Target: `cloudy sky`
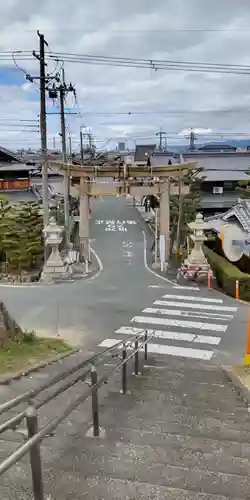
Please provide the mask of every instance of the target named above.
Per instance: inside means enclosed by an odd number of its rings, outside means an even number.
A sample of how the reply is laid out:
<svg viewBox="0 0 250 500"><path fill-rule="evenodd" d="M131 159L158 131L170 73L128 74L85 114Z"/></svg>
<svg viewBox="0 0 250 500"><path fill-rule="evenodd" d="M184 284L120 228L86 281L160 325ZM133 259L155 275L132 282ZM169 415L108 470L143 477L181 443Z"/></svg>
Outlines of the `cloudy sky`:
<svg viewBox="0 0 250 500"><path fill-rule="evenodd" d="M5 0L0 3L0 51L38 50L37 29L44 33L52 52L61 52L134 58L250 65L250 0L162 0L129 0L122 2L115 0L89 0L74 2L67 0ZM70 63L65 62L66 81L72 81L76 88L78 106L70 95L65 106L74 113L80 110L81 114L67 115L67 129L72 135L74 147L78 146L80 125L85 125L94 135L98 148L105 148L109 139L111 145L126 137L128 147L136 143L151 143L157 141L156 134L161 128L169 137L169 143L175 144L178 132L191 128L211 129L214 134L239 133L250 133L250 76L163 70L154 71L148 68L127 68ZM38 61L18 61L19 70L10 59L7 63L0 58L0 144L10 148L39 145L39 138L35 122L32 128L24 127L19 120L37 120L39 111L39 96L38 85L26 82L23 70L33 75L38 74L39 66ZM54 138L59 146L59 117L54 114L48 117L48 142L51 147ZM48 100L48 113L58 111L56 104ZM56 65L49 61L47 72L53 71Z"/></svg>

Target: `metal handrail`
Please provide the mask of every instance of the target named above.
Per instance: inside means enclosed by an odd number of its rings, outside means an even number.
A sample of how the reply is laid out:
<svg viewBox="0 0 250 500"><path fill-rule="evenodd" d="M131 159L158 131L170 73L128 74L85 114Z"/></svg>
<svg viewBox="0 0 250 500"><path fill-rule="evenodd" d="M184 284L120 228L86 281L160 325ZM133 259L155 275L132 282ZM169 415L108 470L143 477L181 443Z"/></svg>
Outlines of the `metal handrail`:
<svg viewBox="0 0 250 500"><path fill-rule="evenodd" d="M125 342L121 341L107 349L101 353L97 354L73 367L60 373L46 381L37 388L26 392L0 405L0 415L16 406L18 406L23 402L28 402L48 388L65 379L69 376L90 365L100 360ZM72 382L72 380L67 383L58 389L52 394L48 396L41 402L36 404L34 408L39 409L49 402L64 392L70 387L74 385L79 381L84 379L84 377L90 372L90 368L87 372L80 375ZM12 429L19 425L25 417L25 410L24 410L11 418L0 425L0 434L9 429ZM131 342L136 340L136 338L139 338L144 334L142 333L136 336L132 336L126 341L127 345Z"/></svg>
<svg viewBox="0 0 250 500"><path fill-rule="evenodd" d="M121 341L114 345L104 351L91 357L64 371L50 378L36 388L30 390L23 393L12 399L5 402L0 405L0 415L12 409L17 406L19 406L22 402L26 402L32 399L45 390L59 382L63 380L70 375L87 366L93 363L102 358L120 345L121 345L125 342ZM126 342L130 342L135 339L135 336L131 336Z"/></svg>
<svg viewBox="0 0 250 500"><path fill-rule="evenodd" d="M92 368L83 374L77 376L74 383L79 380L82 380L87 374L91 373L91 387L69 404L59 417L57 417L39 430L38 425L37 409L41 406L66 390L65 387L58 389L44 401L38 404L32 403L30 398L28 407L24 415L26 419L28 431L28 440L0 464L0 476L3 474L23 457L26 453L30 452L30 459L32 476L34 500L44 500L44 494L40 448L40 443L47 435L52 433L63 420L74 410L87 399L92 395L92 404L93 436L99 436L100 429L99 422L98 390L103 384L107 383L110 376L120 369L122 369L122 388L121 393L126 395L127 389L127 362L135 356L135 368L134 375L139 376L139 351L144 346L144 359L147 360L147 344L152 335L148 336L146 329L141 334L130 337L127 341L122 340L102 353L84 361L85 365L91 364ZM95 365L93 360L97 360L103 357L108 353L122 346L122 357L120 363L107 374L98 379ZM127 356L127 349L133 344L135 346L131 353ZM69 386L68 382L65 386Z"/></svg>

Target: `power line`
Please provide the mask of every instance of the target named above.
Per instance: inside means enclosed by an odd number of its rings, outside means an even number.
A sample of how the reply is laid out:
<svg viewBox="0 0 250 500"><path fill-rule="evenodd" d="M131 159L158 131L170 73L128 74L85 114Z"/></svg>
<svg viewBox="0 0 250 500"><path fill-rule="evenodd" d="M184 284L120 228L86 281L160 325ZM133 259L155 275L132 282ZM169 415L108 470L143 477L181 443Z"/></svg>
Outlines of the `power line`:
<svg viewBox="0 0 250 500"><path fill-rule="evenodd" d="M110 116L119 115L123 116L138 115L175 115L208 114L219 114L248 113L250 112L250 108L241 109L243 108L236 109L223 109L219 110L217 109L213 109L207 110L209 109L202 110L200 109L196 111L192 109L193 110L155 110L133 111L87 111L83 110L83 115L104 116Z"/></svg>
<svg viewBox="0 0 250 500"><path fill-rule="evenodd" d="M250 66L246 65L214 63L192 62L183 62L179 61L146 59L133 58L108 56L102 56L82 54L60 53L49 54L49 58L59 59L65 62L88 64L103 65L136 68L147 68L155 71L167 69L170 70L177 70L205 72L220 73L239 74L246 75L250 74Z"/></svg>
<svg viewBox="0 0 250 500"><path fill-rule="evenodd" d="M108 56L103 56L84 54L80 54L61 52L55 52L51 53L47 53L47 57L55 61L84 64L100 65L135 68L144 68L156 71L160 70L183 71L213 73L248 75L250 74L250 66L248 65L217 63L193 62L187 61L165 60L146 59ZM0 61L9 61L12 59L12 55L15 54L15 60L26 61L32 60L32 52L26 51L15 51L11 52L0 52Z"/></svg>

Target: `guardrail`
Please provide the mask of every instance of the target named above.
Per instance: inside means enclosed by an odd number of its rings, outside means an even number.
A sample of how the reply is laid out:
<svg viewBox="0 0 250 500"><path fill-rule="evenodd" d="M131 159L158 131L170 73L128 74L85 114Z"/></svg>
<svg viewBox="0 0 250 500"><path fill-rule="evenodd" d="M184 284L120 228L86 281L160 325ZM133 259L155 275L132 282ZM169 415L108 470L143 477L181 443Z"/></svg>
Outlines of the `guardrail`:
<svg viewBox="0 0 250 500"><path fill-rule="evenodd" d="M93 436L97 437L100 435L98 391L103 385L107 383L112 375L121 369L121 394L126 394L128 390L128 381L127 366L128 362L134 358L134 370L133 375L138 376L140 373L139 353L142 348L144 351L144 360L147 360L148 354L148 342L153 335L148 335L147 330L142 330L142 332L135 336L131 336L127 341L123 340L102 352L55 376L46 381L37 388L26 392L0 405L0 415L18 406L22 403L27 403L27 409L19 413L7 421L0 425L0 434L9 429L15 429L25 417L27 426L28 440L0 464L0 476L2 475L28 453L30 454L30 464L32 477L33 493L34 500L44 500L44 488L41 457L40 450L40 444L42 440L53 432L62 421L66 418L80 405L92 395L92 412ZM39 430L38 425L38 415L37 410L73 386L80 381L85 381L88 375L90 376L89 389L79 396L71 403L67 407L60 415ZM97 371L97 367L104 366L103 360L108 355L115 357L119 356L120 362L105 375L98 377ZM47 389L62 381L66 381L63 385L55 390L52 394L46 395L44 399L38 403L34 401L34 398ZM118 349L122 355L113 352ZM69 379L74 373L74 378Z"/></svg>

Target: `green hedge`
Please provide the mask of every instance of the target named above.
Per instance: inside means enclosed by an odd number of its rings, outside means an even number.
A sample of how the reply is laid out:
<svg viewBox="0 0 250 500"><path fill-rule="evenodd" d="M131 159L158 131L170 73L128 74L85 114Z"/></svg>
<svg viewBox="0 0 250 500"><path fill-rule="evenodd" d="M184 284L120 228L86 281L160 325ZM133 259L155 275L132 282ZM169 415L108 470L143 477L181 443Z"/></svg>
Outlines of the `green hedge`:
<svg viewBox="0 0 250 500"><path fill-rule="evenodd" d="M236 280L240 281L239 282L239 295L241 300L250 301L250 274L244 273L226 259L214 252L210 249L204 245L204 252L210 264L217 282L218 286L223 289L224 292L233 297L235 297L236 287Z"/></svg>

